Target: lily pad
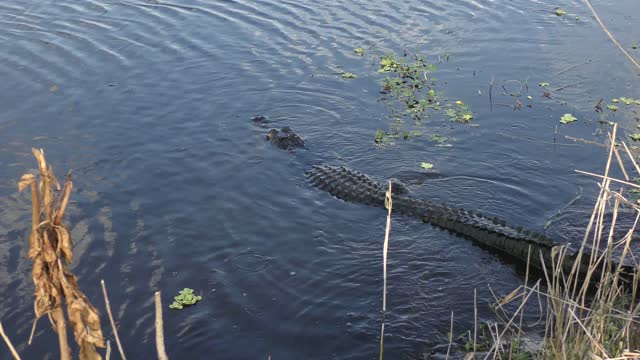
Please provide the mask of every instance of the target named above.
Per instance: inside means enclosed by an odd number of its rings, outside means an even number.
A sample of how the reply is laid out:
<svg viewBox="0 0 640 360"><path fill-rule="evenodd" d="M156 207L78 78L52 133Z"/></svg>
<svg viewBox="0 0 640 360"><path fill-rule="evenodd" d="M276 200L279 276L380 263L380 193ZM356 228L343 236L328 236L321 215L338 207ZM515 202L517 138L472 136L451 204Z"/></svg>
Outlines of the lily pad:
<svg viewBox="0 0 640 360"><path fill-rule="evenodd" d="M357 55L363 56L365 52L365 49L363 47L359 47L354 49L354 53L359 54Z"/></svg>
<svg viewBox="0 0 640 360"><path fill-rule="evenodd" d="M432 169L434 166L433 164L425 162L421 162L420 167L421 165L421 168L428 170Z"/></svg>
<svg viewBox="0 0 640 360"><path fill-rule="evenodd" d="M577 121L577 118L572 115L573 114L567 113L563 115L560 120L560 123L565 124L566 124Z"/></svg>
<svg viewBox="0 0 640 360"><path fill-rule="evenodd" d="M607 109L608 109L612 111L617 111L618 109L619 108L615 105L613 105L609 104L608 106L607 104Z"/></svg>
<svg viewBox="0 0 640 360"><path fill-rule="evenodd" d="M634 141L640 141L640 133L637 133L629 135L630 138Z"/></svg>

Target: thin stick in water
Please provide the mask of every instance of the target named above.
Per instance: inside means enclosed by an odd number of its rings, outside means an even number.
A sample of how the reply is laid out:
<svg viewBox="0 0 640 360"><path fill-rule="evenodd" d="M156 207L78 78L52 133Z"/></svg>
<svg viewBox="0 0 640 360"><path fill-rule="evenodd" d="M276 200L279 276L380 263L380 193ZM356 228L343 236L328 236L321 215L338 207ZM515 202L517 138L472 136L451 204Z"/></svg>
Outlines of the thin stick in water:
<svg viewBox="0 0 640 360"><path fill-rule="evenodd" d="M591 11L597 21L610 39L618 48L630 61L640 72L640 65L618 42L609 31L600 18L592 6L589 0L584 0L587 5Z"/></svg>
<svg viewBox="0 0 640 360"><path fill-rule="evenodd" d="M489 92L490 106L490 110L492 113L492 89L494 81L494 77L492 75L491 83L490 81Z"/></svg>
<svg viewBox="0 0 640 360"><path fill-rule="evenodd" d="M161 295L159 291L155 293L155 319L156 341L156 346L159 360L168 360L165 349L163 330L162 308L161 299Z"/></svg>
<svg viewBox="0 0 640 360"><path fill-rule="evenodd" d="M474 290L474 329L473 348L473 354L477 353L476 352L477 336L477 291L475 287Z"/></svg>
<svg viewBox="0 0 640 360"><path fill-rule="evenodd" d="M589 60L585 62L580 64L574 65L558 72L553 75L554 77L563 73L569 71L578 67L581 66L591 63L591 60Z"/></svg>
<svg viewBox="0 0 640 360"><path fill-rule="evenodd" d="M388 210L387 220L386 221L385 236L383 248L383 300L382 319L380 340L380 344L379 359L382 360L383 358L384 340L384 329L386 314L386 300L387 278L387 255L389 239L390 227L391 223L392 201L392 185L390 180L388 190L385 195L385 206Z"/></svg>
<svg viewBox="0 0 640 360"><path fill-rule="evenodd" d="M448 346L445 360L448 360L452 343L453 337L453 327L454 313L452 310L451 315L450 329L449 336L449 342Z"/></svg>
<svg viewBox="0 0 640 360"><path fill-rule="evenodd" d="M7 335L6 335L2 326L2 324L0 321L0 334L3 338L5 342L9 348L15 360L20 360L20 357L10 341Z"/></svg>
<svg viewBox="0 0 640 360"><path fill-rule="evenodd" d="M104 298L107 311L108 315L112 328L118 349L122 359L127 360L120 342L117 330L111 309L104 280L101 280L101 284Z"/></svg>
<svg viewBox="0 0 640 360"><path fill-rule="evenodd" d="M611 178L596 174L589 172L578 170L574 170L575 172L586 175L593 176L599 178L616 182L631 186L635 188L640 188L640 185L621 180L613 178Z"/></svg>
<svg viewBox="0 0 640 360"><path fill-rule="evenodd" d="M33 338L35 333L36 326L39 318L36 317L33 322L31 331L30 336L28 341L28 345L31 345L32 343Z"/></svg>

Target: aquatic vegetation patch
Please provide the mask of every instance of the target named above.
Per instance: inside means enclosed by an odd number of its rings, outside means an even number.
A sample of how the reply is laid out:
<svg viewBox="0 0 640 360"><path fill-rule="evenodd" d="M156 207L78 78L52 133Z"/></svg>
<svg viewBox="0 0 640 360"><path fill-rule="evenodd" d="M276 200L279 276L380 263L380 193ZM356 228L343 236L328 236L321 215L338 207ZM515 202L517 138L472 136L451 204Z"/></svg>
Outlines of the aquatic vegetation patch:
<svg viewBox="0 0 640 360"><path fill-rule="evenodd" d="M560 123L565 124L566 124L577 121L577 118L571 114L569 113L567 113L563 115L560 120Z"/></svg>
<svg viewBox="0 0 640 360"><path fill-rule="evenodd" d="M414 129L423 125L425 120L430 118L434 113L441 113L447 120L463 123L468 123L475 117L469 106L461 101L458 101L454 104L448 104L441 92L436 89L436 80L432 75L436 70L436 66L426 60L426 58L417 54L407 54L400 56L390 53L379 57L377 63L377 73L385 75L381 82L381 96L379 100L386 104L392 120L389 131L377 130L374 140L375 145L394 145L394 139L408 139L421 136L422 132ZM449 56L447 53L444 59L449 60Z"/></svg>
<svg viewBox="0 0 640 360"><path fill-rule="evenodd" d="M354 49L354 53L355 53L360 56L364 56L365 52L365 48L361 47L359 47Z"/></svg>
<svg viewBox="0 0 640 360"><path fill-rule="evenodd" d="M185 307L190 306L195 304L202 299L202 296L196 295L194 294L194 290L189 288L184 288L183 290L179 291L179 295L174 297L174 302L168 306L172 309L178 309L176 310L182 309Z"/></svg>
<svg viewBox="0 0 640 360"><path fill-rule="evenodd" d="M439 144L443 144L450 139L446 137L439 134L434 134L429 138L433 141Z"/></svg>
<svg viewBox="0 0 640 360"><path fill-rule="evenodd" d="M461 101L456 101L456 106L454 107L450 105L448 107L445 111L445 114L453 121L461 122L466 123L470 122L473 118L473 113L469 109L468 105L465 104Z"/></svg>
<svg viewBox="0 0 640 360"><path fill-rule="evenodd" d="M554 9L554 14L557 16L563 16L567 15L567 12L564 10L558 7Z"/></svg>
<svg viewBox="0 0 640 360"><path fill-rule="evenodd" d="M353 79L357 78L357 75L353 74L355 73L347 72L343 72L341 75L342 78L347 79Z"/></svg>
<svg viewBox="0 0 640 360"><path fill-rule="evenodd" d="M430 163L425 162L421 162L420 167L427 170L433 169L434 165Z"/></svg>

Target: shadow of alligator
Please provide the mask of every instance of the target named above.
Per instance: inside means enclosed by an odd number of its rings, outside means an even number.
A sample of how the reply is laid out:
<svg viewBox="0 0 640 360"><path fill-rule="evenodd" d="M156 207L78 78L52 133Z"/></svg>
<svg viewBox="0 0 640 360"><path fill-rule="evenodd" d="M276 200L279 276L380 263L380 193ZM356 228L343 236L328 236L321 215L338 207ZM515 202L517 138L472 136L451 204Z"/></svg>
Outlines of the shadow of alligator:
<svg viewBox="0 0 640 360"><path fill-rule="evenodd" d="M394 212L415 217L427 223L465 237L479 244L527 263L530 249L531 253L530 266L541 271L543 266L539 258L541 254L547 267L551 265L555 247L562 245L541 234L520 228L507 225L505 221L495 218L486 217L479 213L463 209L455 209L443 204L437 204L431 201L412 198L401 184L395 184L392 188ZM353 203L360 203L385 208L386 187L364 174L341 166L319 165L306 172L310 183L338 198ZM570 271L577 258L576 254L566 254L562 266L565 271ZM581 257L579 271L582 276L586 274L590 257L586 254ZM633 274L635 270L632 266L624 265L621 270L625 274ZM598 279L600 274L596 271L591 278Z"/></svg>

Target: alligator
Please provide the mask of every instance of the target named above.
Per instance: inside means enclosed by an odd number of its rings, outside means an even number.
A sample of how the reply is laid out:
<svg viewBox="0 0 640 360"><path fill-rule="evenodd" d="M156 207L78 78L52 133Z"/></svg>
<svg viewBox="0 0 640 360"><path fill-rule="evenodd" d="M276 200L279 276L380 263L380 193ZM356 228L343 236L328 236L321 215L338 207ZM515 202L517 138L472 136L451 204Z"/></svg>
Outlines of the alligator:
<svg viewBox="0 0 640 360"><path fill-rule="evenodd" d="M269 141L281 149L290 151L297 148L304 148L304 140L297 134L288 127L283 127L282 130L272 129L268 131L265 137L267 141Z"/></svg>
<svg viewBox="0 0 640 360"><path fill-rule="evenodd" d="M426 200L412 198L404 185L397 181L392 181L392 211L402 214L412 216L437 227L465 237L484 247L489 248L517 259L537 270L543 270L542 262L538 260L541 255L547 268L552 264L552 257L555 252L554 248L560 245L544 235L517 227L508 226L505 221L498 218L487 217L479 213L463 209L455 209L444 204L439 204ZM342 166L326 165L315 165L306 174L311 184L344 201L380 207L385 207L386 187L365 174ZM578 256L567 252L562 265L564 271L570 271ZM589 263L589 254L580 257L579 274L586 275ZM624 265L621 273L626 274L625 278L630 279L635 270L632 266ZM599 279L601 274L597 271L592 275L592 279Z"/></svg>

